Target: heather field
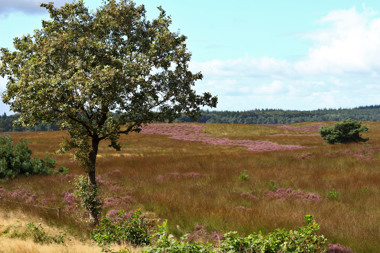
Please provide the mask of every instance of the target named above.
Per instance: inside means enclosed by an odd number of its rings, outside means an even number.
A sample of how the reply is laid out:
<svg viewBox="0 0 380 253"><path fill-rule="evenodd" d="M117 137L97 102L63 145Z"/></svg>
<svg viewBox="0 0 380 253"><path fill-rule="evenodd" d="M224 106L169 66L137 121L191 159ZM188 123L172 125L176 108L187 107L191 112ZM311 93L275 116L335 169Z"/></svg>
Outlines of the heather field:
<svg viewBox="0 0 380 253"><path fill-rule="evenodd" d="M120 208L128 210L141 209L147 216L162 219L167 219L171 232L178 236L188 232L194 237L206 234L215 241L226 231L237 231L243 235L258 231L269 232L277 228L294 229L304 224L304 215L311 214L321 227L319 233L327 237L329 243L349 246L356 252L378 252L380 243L380 122L362 122L371 130L363 136L371 138L366 144L326 145L318 134L318 129L323 125L333 125L333 122L309 122L287 125L182 124L154 124L144 127L142 132L121 137L122 150L118 152L108 147L108 143L102 143L99 149L97 169L97 180L101 187L105 213L111 213ZM22 177L2 182L0 187L1 209L3 213L20 210L31 219L42 218L46 224L62 229L79 240L85 241L86 227L82 220L87 215L76 206L78 202L73 195L73 177L84 173L72 159L71 153L60 155L54 153L59 147L59 142L66 132L36 132L32 133L9 133L14 139L27 138L34 157L43 157L46 151L58 161L57 166L69 167L69 174L62 175Z"/></svg>

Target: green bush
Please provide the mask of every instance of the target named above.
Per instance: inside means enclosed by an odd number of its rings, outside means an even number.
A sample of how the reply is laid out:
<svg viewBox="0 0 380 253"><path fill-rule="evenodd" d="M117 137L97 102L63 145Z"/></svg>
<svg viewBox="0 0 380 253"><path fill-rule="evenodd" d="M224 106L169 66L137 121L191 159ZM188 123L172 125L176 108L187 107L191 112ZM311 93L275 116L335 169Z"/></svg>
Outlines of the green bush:
<svg viewBox="0 0 380 253"><path fill-rule="evenodd" d="M49 244L51 243L64 244L66 234L61 232L58 236L53 236L45 232L44 228L39 223L37 226L32 222L27 224L27 234L32 236L34 242L42 244Z"/></svg>
<svg viewBox="0 0 380 253"><path fill-rule="evenodd" d="M200 252L204 253L209 252L221 252L225 253L246 252L300 252L325 252L327 247L326 244L326 240L323 235L320 236L315 233L319 229L319 225L313 220L311 215L305 215L306 226L301 227L297 230L293 231L294 230L287 231L282 229L278 229L274 232L264 235L260 232L251 234L246 237L239 237L236 232L229 232L224 235L224 237L218 245L214 245L207 243L194 243L186 241L186 235L179 239L168 233L166 221L161 227L160 225L158 231L156 234L157 238L155 246L150 246L145 249L145 252L155 253L168 252L178 253L183 252Z"/></svg>
<svg viewBox="0 0 380 253"><path fill-rule="evenodd" d="M305 215L306 222L306 226L302 227L295 231L291 230L289 231L278 229L274 232L272 232L265 236L261 234L261 232L252 234L246 237L240 237L236 236L236 232L231 232L227 233L220 247L221 252L324 252L326 249L326 240L322 235L320 236L315 233L319 229L319 225L313 220L311 215Z"/></svg>
<svg viewBox="0 0 380 253"><path fill-rule="evenodd" d="M119 210L115 216L102 218L98 227L91 232L91 236L100 246L108 245L113 243L122 244L130 243L134 246L149 245L150 243L149 227L150 225L149 220L142 215L140 210L135 211L127 214L123 210Z"/></svg>
<svg viewBox="0 0 380 253"><path fill-rule="evenodd" d="M155 245L147 247L143 252L152 253L162 253L166 252L177 253L184 253L182 252L194 253L203 252L201 253L213 252L212 244L203 243L189 242L186 235L178 239L173 235L168 233L167 220L161 226L159 225L157 230L154 236L156 238Z"/></svg>
<svg viewBox="0 0 380 253"><path fill-rule="evenodd" d="M333 190L328 193L326 197L327 199L332 200L338 200L340 199L339 194L334 188Z"/></svg>
<svg viewBox="0 0 380 253"><path fill-rule="evenodd" d="M22 139L18 142L16 146L13 144L13 140L8 136L0 136L0 178L13 178L21 174L27 175L27 176L35 174L51 174L58 173L54 170L52 170L57 162L54 159L50 158L48 154L45 155L45 159L35 158L31 159L32 151L28 147L28 141Z"/></svg>
<svg viewBox="0 0 380 253"><path fill-rule="evenodd" d="M349 119L341 122L337 123L332 127L324 126L319 130L320 135L327 143L332 144L343 144L353 142L365 142L370 139L363 139L360 135L361 132L368 132L368 128L365 126L361 127L361 122Z"/></svg>
<svg viewBox="0 0 380 253"><path fill-rule="evenodd" d="M241 181L245 181L249 179L249 175L248 175L246 170L244 170L239 176L239 180Z"/></svg>

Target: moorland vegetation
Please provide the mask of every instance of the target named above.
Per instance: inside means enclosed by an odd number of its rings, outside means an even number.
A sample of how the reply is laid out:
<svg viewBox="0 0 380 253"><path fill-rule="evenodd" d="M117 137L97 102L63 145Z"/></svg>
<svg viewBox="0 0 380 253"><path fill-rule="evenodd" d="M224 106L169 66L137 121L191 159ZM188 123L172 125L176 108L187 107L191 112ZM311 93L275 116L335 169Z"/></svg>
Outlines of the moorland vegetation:
<svg viewBox="0 0 380 253"><path fill-rule="evenodd" d="M352 250L336 243L342 243L359 251L368 252L379 247L377 219L380 211L377 204L379 172L378 168L377 125L373 122L374 138L367 145L325 147L316 133L322 124L287 126L264 126L177 124L146 124L154 122L171 122L184 114L194 120L201 115L201 106L215 107L218 99L208 92L198 96L192 88L202 74L189 72L190 53L186 49L186 37L170 31L171 19L160 6L158 19L147 21L144 6L137 6L131 1L106 1L97 11L91 12L79 0L58 9L51 3L40 5L49 11L51 20L42 21L42 29L35 30L33 34L14 39L15 52L1 48L0 75L8 78L7 89L1 97L19 116L15 123L21 126L34 127L42 122L48 128L54 123L63 131L11 134L20 146L13 147L9 137L2 137L11 152L2 152L2 170L6 169L0 189L1 211L6 212L19 208L32 217L36 215L48 223L57 225L83 240L92 239L106 252L115 252L112 243L146 247L142 251L151 252L329 252L340 249L346 252ZM8 238L30 239L39 244L66 244L66 233L51 234L40 224L29 222L26 226L13 224L5 227L0 234ZM70 173L51 173L52 160L48 156L54 157L59 165L69 168ZM31 150L27 146L21 137L29 137ZM39 158L41 149L48 153L44 160ZM61 139L60 152L55 152ZM129 247L117 252L130 252ZM327 247L325 234L331 244Z"/></svg>
<svg viewBox="0 0 380 253"><path fill-rule="evenodd" d="M371 131L362 135L370 141L363 143L327 145L317 132L322 125L334 126L333 122L316 122L278 126L211 124L195 124L197 130L182 132L177 129L185 129L187 124L159 124L148 126L146 133L133 133L120 139L122 147L121 151L115 151L104 143L99 146L99 172L97 178L103 203L102 217L116 213L118 209L128 210L140 210L144 216L161 224L165 220L173 240L187 234L190 241L212 242L230 231L238 231L236 238L246 238L249 234L261 232L266 235L281 227L285 231L295 231L304 225L304 215L313 215L313 219L321 228L315 233L328 239L325 245L332 244L336 247L350 247L355 252L376 252L379 247L378 219L380 207L378 203L380 177L379 160L380 124L375 122L363 122ZM57 162L57 166L69 167L69 173L65 175L37 175L30 177L21 176L1 183L1 198L20 203L2 202L1 211L23 209L31 221L36 217L41 218L51 226L58 226L70 236L89 241L90 230L84 222L88 216L75 195L74 178L84 174L78 163L71 160L71 153L56 154L57 144L68 132L9 133L16 141L20 138L29 139L34 157L42 157L47 151ZM265 142L286 145L303 146L297 149L250 151L245 146L233 145L228 140L244 140ZM56 210L30 206L33 205L62 209L59 218ZM226 141L210 143L210 136ZM185 246L180 241L172 241L176 247ZM169 132L168 127L172 128L172 136ZM162 128L168 133L162 135Z"/></svg>

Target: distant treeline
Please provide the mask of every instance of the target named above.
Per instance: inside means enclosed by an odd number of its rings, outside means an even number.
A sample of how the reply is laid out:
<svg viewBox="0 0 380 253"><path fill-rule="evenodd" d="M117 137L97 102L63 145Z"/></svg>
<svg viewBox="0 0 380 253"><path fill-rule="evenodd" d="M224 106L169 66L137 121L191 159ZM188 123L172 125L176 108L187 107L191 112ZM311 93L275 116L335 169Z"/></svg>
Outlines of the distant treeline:
<svg viewBox="0 0 380 253"><path fill-rule="evenodd" d="M33 127L25 127L15 126L13 123L14 119L15 120L20 116L16 115L18 114L7 116L5 112L0 118L0 132L13 132L34 131L52 131L59 130L59 128L57 125L53 124L40 123Z"/></svg>
<svg viewBox="0 0 380 253"><path fill-rule="evenodd" d="M206 123L224 123L247 124L286 124L313 121L339 121L348 119L352 119L362 121L380 121L380 105L374 105L372 106L364 106L351 109L322 109L310 111L283 110L277 109L259 109L247 111L203 111L201 116L197 122ZM175 121L177 122L193 122L188 116L183 116Z"/></svg>
<svg viewBox="0 0 380 253"><path fill-rule="evenodd" d="M380 105L375 105L371 106L365 106L349 109L322 109L310 111L283 110L277 109L259 109L247 111L203 111L197 122L204 123L224 123L247 124L286 124L311 121L339 121L348 119L352 119L362 121L380 121ZM50 131L59 130L58 126L54 124L49 124L41 123L33 127L26 128L13 125L13 121L18 118L18 114L8 116L4 113L0 118L0 132L42 131ZM186 116L182 116L174 122L193 122L193 120Z"/></svg>

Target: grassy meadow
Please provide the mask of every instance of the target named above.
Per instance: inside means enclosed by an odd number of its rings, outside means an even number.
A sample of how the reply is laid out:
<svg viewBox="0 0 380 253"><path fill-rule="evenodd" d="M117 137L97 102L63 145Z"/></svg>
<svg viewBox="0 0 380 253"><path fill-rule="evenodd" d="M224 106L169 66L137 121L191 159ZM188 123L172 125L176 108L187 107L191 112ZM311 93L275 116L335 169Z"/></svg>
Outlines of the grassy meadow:
<svg viewBox="0 0 380 253"><path fill-rule="evenodd" d="M300 145L304 148L291 150L249 151L245 146L215 145L198 141L189 141L170 138L170 135L133 133L127 136L121 136L122 151L115 151L105 142L101 144L97 161L97 173L104 202L105 213L118 208L129 210L139 208L148 215L162 219L167 219L171 232L178 235L193 231L200 225L210 232L224 233L230 231L238 231L242 236L257 231L269 232L277 228L294 229L304 225L304 215L311 214L321 227L319 232L327 237L329 243L337 243L350 247L356 252L378 252L380 242L380 122L363 122L370 130L363 136L371 139L366 143L338 145L325 144L315 129L311 132L303 130L316 124L333 125L333 122L310 122L289 125L285 127L274 125L195 124L203 127L203 132L215 137L237 140L268 141L284 145ZM29 146L33 151L33 157L43 157L46 151L58 161L57 167L62 166L69 168L69 174L23 177L1 182L0 191L5 192L10 199L21 203L1 202L1 213L20 210L31 219L42 217L45 223L64 230L82 242L86 241L87 228L82 219L86 216L76 208L77 201L72 197L74 176L84 173L77 162L72 161L72 153L58 155L53 152L59 148L60 139L67 133L56 132L8 133L15 140L26 137L30 142ZM61 209L59 218L56 211L32 206L32 204Z"/></svg>

